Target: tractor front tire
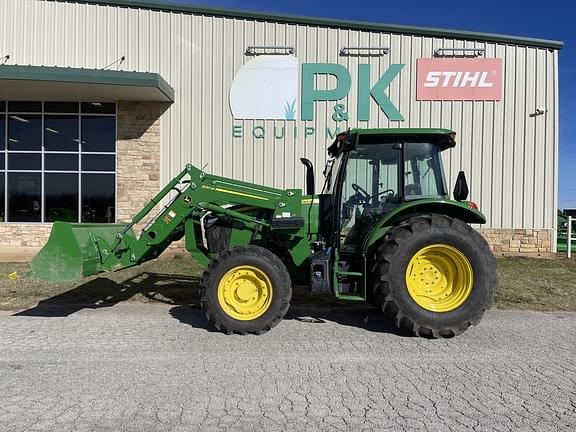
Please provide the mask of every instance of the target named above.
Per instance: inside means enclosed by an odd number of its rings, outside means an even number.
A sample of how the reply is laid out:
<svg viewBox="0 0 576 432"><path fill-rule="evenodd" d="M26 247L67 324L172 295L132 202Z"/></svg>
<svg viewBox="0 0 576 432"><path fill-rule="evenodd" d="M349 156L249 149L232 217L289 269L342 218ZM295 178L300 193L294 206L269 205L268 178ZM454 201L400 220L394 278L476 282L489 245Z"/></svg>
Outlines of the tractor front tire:
<svg viewBox="0 0 576 432"><path fill-rule="evenodd" d="M441 214L416 217L391 229L379 246L374 261L374 293L383 311L400 327L417 336L432 338L449 338L464 332L469 326L477 324L492 303L494 290L497 285L496 260L484 238L464 221Z"/></svg>
<svg viewBox="0 0 576 432"><path fill-rule="evenodd" d="M278 257L268 250L257 246L249 245L236 247L223 251L211 261L203 274L201 284L201 306L210 322L219 330L228 334L263 334L279 323L289 308L292 294L291 280L286 267Z"/></svg>

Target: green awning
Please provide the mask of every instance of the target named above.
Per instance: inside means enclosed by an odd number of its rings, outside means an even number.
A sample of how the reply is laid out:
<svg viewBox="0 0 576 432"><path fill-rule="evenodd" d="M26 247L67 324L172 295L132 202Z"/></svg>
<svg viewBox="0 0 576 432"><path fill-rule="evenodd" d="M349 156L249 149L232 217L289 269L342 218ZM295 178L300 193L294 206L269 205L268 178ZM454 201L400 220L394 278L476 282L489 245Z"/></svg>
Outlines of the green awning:
<svg viewBox="0 0 576 432"><path fill-rule="evenodd" d="M158 73L133 72L106 70L54 67L9 65L0 65L0 100L83 101L115 102L120 101L161 102L170 103L174 102L174 90Z"/></svg>

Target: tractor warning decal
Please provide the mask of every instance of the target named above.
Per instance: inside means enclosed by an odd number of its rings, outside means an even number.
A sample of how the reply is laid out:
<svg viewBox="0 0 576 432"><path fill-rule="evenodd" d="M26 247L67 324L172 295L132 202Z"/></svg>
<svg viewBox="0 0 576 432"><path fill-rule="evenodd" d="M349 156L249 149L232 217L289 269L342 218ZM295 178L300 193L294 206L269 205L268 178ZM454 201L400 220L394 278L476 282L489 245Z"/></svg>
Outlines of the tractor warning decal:
<svg viewBox="0 0 576 432"><path fill-rule="evenodd" d="M176 212L172 210L171 210L163 217L163 221L167 224L169 224L173 219L176 216Z"/></svg>

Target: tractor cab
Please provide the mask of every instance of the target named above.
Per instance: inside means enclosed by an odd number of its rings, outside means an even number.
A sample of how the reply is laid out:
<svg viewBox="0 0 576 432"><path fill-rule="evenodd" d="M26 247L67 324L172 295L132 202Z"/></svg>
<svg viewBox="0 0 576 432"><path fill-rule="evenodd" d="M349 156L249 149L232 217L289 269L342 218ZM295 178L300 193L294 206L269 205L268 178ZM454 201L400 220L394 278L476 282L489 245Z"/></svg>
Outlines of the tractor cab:
<svg viewBox="0 0 576 432"><path fill-rule="evenodd" d="M316 253L312 259L313 274L333 275L325 285L326 277L321 278L322 284L320 292L329 288L339 299L364 300L370 295L366 288L370 278L368 269L373 265L371 252L390 228L426 212L445 214L457 203L449 200L441 156L442 151L455 146L455 133L446 129L364 129L350 131L340 134L328 149L329 159L325 173L325 186L320 198L320 208L319 233L323 244L331 251L329 256L320 251ZM466 198L467 187L463 173L457 184L458 193L454 198L458 201ZM459 214L461 207L457 207L455 215Z"/></svg>
<svg viewBox="0 0 576 432"><path fill-rule="evenodd" d="M339 135L328 151L333 160L327 172L327 191L333 203L332 223L334 231L331 243L343 253L359 251L369 231L383 216L410 201L425 199L447 199L448 195L440 152L455 145L454 138L455 134L449 130L379 129L368 129Z"/></svg>

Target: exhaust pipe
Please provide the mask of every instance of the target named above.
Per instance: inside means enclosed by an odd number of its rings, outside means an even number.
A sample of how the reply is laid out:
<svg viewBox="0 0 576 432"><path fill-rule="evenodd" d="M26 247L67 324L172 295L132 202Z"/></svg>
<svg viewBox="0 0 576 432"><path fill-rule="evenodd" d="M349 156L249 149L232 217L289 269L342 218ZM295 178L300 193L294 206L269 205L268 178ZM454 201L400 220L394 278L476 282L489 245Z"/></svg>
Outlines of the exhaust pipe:
<svg viewBox="0 0 576 432"><path fill-rule="evenodd" d="M313 164L309 159L305 158L300 158L300 161L305 165L306 169L306 195L313 195L315 192L315 181Z"/></svg>

